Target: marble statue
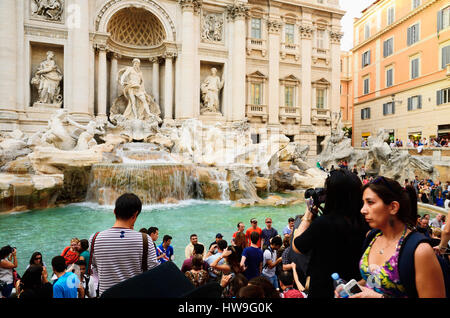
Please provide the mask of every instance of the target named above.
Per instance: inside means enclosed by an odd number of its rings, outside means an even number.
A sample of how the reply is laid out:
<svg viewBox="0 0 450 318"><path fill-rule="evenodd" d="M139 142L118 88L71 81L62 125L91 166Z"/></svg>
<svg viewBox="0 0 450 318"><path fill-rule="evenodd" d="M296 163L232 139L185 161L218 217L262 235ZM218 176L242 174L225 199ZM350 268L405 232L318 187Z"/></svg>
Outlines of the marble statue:
<svg viewBox="0 0 450 318"><path fill-rule="evenodd" d="M104 136L105 132L101 124L99 124L96 120L92 120L85 126L78 123L71 119L72 118L67 117L67 121L72 125L82 130L81 134L79 135L77 143L73 150L87 150L98 144L94 138L96 134Z"/></svg>
<svg viewBox="0 0 450 318"><path fill-rule="evenodd" d="M124 68L119 71L119 81L123 88L123 95L128 101L126 109L122 115L127 119L132 119L145 120L152 117L154 115L159 116L161 112L159 106L156 102L153 97L146 93L145 89L143 76L140 67L140 60L135 58L132 62L133 66Z"/></svg>
<svg viewBox="0 0 450 318"><path fill-rule="evenodd" d="M68 119L68 113L66 109L59 109L52 115L48 121L48 125L43 134L41 138L42 142L45 144L51 145L61 150L72 150L76 145L76 141L68 130L67 127Z"/></svg>
<svg viewBox="0 0 450 318"><path fill-rule="evenodd" d="M54 59L54 52L48 50L46 60L40 63L40 65L31 82L38 89L39 99L38 103L45 104L50 104L54 105L61 106L62 102L62 96L60 93L60 84L63 77L61 72Z"/></svg>
<svg viewBox="0 0 450 318"><path fill-rule="evenodd" d="M220 108L219 93L222 88L223 88L224 84L224 78L220 79L217 75L217 68L211 68L211 74L205 79L201 85L201 89L202 103L201 112L202 114L207 113L220 113Z"/></svg>
<svg viewBox="0 0 450 318"><path fill-rule="evenodd" d="M64 8L64 0L32 0L32 15L38 16L44 18L48 20L57 21L61 21Z"/></svg>

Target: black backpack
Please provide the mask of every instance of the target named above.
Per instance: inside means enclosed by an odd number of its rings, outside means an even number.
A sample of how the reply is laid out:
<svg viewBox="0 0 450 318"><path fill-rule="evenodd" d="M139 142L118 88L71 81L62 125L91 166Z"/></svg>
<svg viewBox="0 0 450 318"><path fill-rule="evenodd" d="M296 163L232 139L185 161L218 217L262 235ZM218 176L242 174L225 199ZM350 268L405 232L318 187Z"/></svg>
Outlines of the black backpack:
<svg viewBox="0 0 450 318"><path fill-rule="evenodd" d="M431 240L423 234L413 230L409 235L405 237L399 253L399 274L401 283L405 287L408 298L418 298L415 282L415 275L414 256L415 250L419 244L425 242L431 244ZM450 298L450 263L447 257L441 256L436 256L443 272L446 294L447 298ZM367 236L364 242L363 249L363 254L372 240L381 231L377 229L373 229Z"/></svg>

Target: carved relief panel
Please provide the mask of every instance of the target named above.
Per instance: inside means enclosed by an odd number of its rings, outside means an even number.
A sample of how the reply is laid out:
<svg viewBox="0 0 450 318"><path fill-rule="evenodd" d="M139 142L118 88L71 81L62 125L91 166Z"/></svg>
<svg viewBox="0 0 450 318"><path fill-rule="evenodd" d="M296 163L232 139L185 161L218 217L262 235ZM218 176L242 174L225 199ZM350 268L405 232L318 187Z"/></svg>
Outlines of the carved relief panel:
<svg viewBox="0 0 450 318"><path fill-rule="evenodd" d="M47 21L52 22L63 22L64 18L64 14L65 0L30 0L31 17L35 19Z"/></svg>
<svg viewBox="0 0 450 318"><path fill-rule="evenodd" d="M209 42L222 43L224 40L224 14L218 13L203 12L201 22L201 36L202 42Z"/></svg>

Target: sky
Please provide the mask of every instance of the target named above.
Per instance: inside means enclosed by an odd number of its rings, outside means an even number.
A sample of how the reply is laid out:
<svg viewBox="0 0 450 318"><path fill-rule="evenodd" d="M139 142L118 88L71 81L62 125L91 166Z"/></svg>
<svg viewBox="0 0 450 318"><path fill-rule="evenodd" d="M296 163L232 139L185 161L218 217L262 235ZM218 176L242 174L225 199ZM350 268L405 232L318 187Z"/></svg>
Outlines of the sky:
<svg viewBox="0 0 450 318"><path fill-rule="evenodd" d="M344 35L341 41L341 50L349 51L353 46L353 19L361 17L361 11L368 7L375 0L339 0L339 3L342 10L347 11L341 21L342 29Z"/></svg>

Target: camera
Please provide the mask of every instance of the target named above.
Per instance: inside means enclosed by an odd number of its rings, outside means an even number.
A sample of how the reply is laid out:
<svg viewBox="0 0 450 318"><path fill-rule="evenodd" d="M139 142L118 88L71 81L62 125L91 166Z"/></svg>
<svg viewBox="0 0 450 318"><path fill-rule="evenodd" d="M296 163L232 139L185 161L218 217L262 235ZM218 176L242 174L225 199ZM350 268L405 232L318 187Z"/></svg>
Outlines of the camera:
<svg viewBox="0 0 450 318"><path fill-rule="evenodd" d="M305 191L304 196L306 200L311 199L312 199L312 207L310 210L316 215L319 210L323 212L323 207L322 209L321 204L325 203L326 197L326 192L325 188L310 188Z"/></svg>

